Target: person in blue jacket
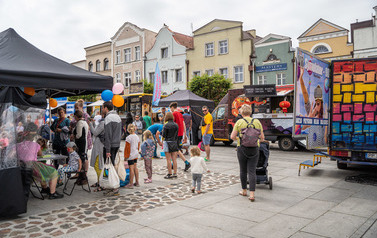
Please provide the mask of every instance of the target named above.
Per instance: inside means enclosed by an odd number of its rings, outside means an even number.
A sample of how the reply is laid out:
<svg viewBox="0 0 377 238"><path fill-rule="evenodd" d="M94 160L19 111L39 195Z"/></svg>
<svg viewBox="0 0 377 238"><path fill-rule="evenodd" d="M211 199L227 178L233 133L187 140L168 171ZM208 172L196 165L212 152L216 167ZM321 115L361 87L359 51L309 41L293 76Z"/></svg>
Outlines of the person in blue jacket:
<svg viewBox="0 0 377 238"><path fill-rule="evenodd" d="M163 125L158 123L155 124L147 128L147 130L151 131L152 134L156 145L154 152L154 158L159 158L157 154L157 142L161 147L162 145L162 141L160 139L160 134L162 133Z"/></svg>

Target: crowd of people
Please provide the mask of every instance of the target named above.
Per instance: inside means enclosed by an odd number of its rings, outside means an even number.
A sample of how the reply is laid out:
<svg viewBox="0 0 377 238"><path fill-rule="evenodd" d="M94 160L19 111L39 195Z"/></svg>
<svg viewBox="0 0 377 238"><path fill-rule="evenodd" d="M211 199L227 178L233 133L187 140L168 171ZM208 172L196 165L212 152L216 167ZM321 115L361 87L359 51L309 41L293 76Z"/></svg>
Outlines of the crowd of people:
<svg viewBox="0 0 377 238"><path fill-rule="evenodd" d="M111 189L106 189L100 184L106 159L115 167L117 159L124 160L129 168L129 182L124 188L131 189L140 186L138 162L143 159L147 176L144 180L145 184L152 183L152 158L159 158L156 148L160 147L166 158L167 173L163 178L168 179L174 179L178 177L177 169L178 157L182 160L185 172L191 168L192 178L192 192L201 193L201 186L202 174L209 171L205 163L211 161L210 152L210 145L213 134L213 118L207 106L202 106L203 117L200 124L203 143L206 157L201 157L200 147L190 145L190 133L192 129L192 117L186 108L182 114L178 109L178 104L174 102L170 104L168 113L164 107L157 116L158 120L154 124L148 112L144 112L144 116L127 113L125 122L122 121L111 102L104 102L100 112L91 118L83 109L84 101L79 99L75 104L75 111L72 119L67 118L64 108L57 108L58 117L49 126L38 118L34 123L28 116L25 123L19 122L16 129L18 133L23 134L23 139L17 145L17 153L20 159L24 164L33 169L33 178L42 185L42 193L47 193L50 199L62 199L63 195L56 192L56 187L63 185L65 172L79 172L75 176L83 174L84 178L75 181L83 186L87 181L86 174L90 166L94 168L97 175L96 181L92 186L95 192L104 191L105 196L114 196L119 195L119 187ZM263 130L259 120L251 118L252 111L250 105L243 105L240 111L242 117L237 120L230 138L238 141L237 148L237 155L240 167L240 176L242 189L239 194L243 196L248 196L251 202L255 200L256 168L259 155L258 147L248 147L243 145L238 138L242 137L244 129L251 126L260 131L259 139L264 140ZM53 154L60 154L66 156L66 160L54 160L53 166L48 165L38 159L47 148L47 140L52 138ZM122 134L125 134L125 146L121 155L120 150ZM4 153L3 149L9 142L2 137L1 144L1 153ZM190 151L191 157L188 161L185 156ZM249 183L249 194L247 194L247 178ZM91 150L91 156L88 160L88 150ZM35 140L38 133L40 138Z"/></svg>

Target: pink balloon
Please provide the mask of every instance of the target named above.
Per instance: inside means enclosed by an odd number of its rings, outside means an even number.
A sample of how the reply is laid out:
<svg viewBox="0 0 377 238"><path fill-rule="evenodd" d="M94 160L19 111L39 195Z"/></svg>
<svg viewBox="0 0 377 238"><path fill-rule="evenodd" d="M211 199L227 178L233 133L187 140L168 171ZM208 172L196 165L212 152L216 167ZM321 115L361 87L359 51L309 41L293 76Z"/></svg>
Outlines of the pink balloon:
<svg viewBox="0 0 377 238"><path fill-rule="evenodd" d="M123 84L121 83L117 83L113 85L112 92L115 94L119 94L123 92L124 88Z"/></svg>

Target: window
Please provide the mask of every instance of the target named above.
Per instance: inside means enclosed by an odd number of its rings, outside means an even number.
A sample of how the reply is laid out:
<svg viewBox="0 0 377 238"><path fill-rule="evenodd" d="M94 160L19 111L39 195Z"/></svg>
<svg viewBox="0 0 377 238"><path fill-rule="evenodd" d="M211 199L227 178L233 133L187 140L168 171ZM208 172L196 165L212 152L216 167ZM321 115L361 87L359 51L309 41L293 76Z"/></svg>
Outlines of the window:
<svg viewBox="0 0 377 238"><path fill-rule="evenodd" d="M101 63L98 59L96 62L96 72L99 72L101 69Z"/></svg>
<svg viewBox="0 0 377 238"><path fill-rule="evenodd" d="M214 73L212 69L208 70L205 70L205 74L209 75L207 76L212 76Z"/></svg>
<svg viewBox="0 0 377 238"><path fill-rule="evenodd" d="M235 83L244 82L243 70L243 66L235 66L234 69L234 81Z"/></svg>
<svg viewBox="0 0 377 238"><path fill-rule="evenodd" d="M221 75L225 76L224 77L224 78L228 78L228 68L220 68L219 70Z"/></svg>
<svg viewBox="0 0 377 238"><path fill-rule="evenodd" d="M139 61L141 59L140 54L140 46L136 46L135 49L135 61Z"/></svg>
<svg viewBox="0 0 377 238"><path fill-rule="evenodd" d="M124 58L125 56L124 62L126 63L127 62L131 62L131 48L128 48L124 50Z"/></svg>
<svg viewBox="0 0 377 238"><path fill-rule="evenodd" d="M120 50L116 51L116 64L119 64L120 62L120 51L118 51Z"/></svg>
<svg viewBox="0 0 377 238"><path fill-rule="evenodd" d="M329 51L329 50L326 46L322 45L318 46L313 50L314 55L315 54L317 54L328 53Z"/></svg>
<svg viewBox="0 0 377 238"><path fill-rule="evenodd" d="M267 61L274 61L278 60L276 56L277 55L271 54L267 57Z"/></svg>
<svg viewBox="0 0 377 238"><path fill-rule="evenodd" d="M217 111L216 120L221 120L225 118L225 107L219 107Z"/></svg>
<svg viewBox="0 0 377 238"><path fill-rule="evenodd" d="M149 82L153 84L154 82L155 74L156 73L152 72L150 73L149 74Z"/></svg>
<svg viewBox="0 0 377 238"><path fill-rule="evenodd" d="M136 70L138 71L135 71L135 78L136 82L140 82L141 81L141 77L140 70Z"/></svg>
<svg viewBox="0 0 377 238"><path fill-rule="evenodd" d="M267 84L267 77L264 75L259 75L258 78L258 84L260 85Z"/></svg>
<svg viewBox="0 0 377 238"><path fill-rule="evenodd" d="M168 83L168 77L167 79L168 73L167 71L161 71L162 81L162 83Z"/></svg>
<svg viewBox="0 0 377 238"><path fill-rule="evenodd" d="M161 58L167 58L168 56L168 48L162 48L161 51Z"/></svg>
<svg viewBox="0 0 377 238"><path fill-rule="evenodd" d="M228 41L226 40L222 40L224 41L219 41L219 54L227 54L228 52Z"/></svg>
<svg viewBox="0 0 377 238"><path fill-rule="evenodd" d="M93 72L93 63L90 61L88 64L88 71Z"/></svg>
<svg viewBox="0 0 377 238"><path fill-rule="evenodd" d="M106 57L104 60L104 71L109 70L109 61Z"/></svg>
<svg viewBox="0 0 377 238"><path fill-rule="evenodd" d="M179 70L175 70L176 82L182 82L183 81L182 78L182 69L177 69Z"/></svg>
<svg viewBox="0 0 377 238"><path fill-rule="evenodd" d="M193 71L193 77L198 77L196 76L200 77L200 71Z"/></svg>
<svg viewBox="0 0 377 238"><path fill-rule="evenodd" d="M126 72L128 73L124 73L124 81L125 81L124 85L127 89L130 85L131 83L131 72Z"/></svg>
<svg viewBox="0 0 377 238"><path fill-rule="evenodd" d="M277 74L276 75L276 85L285 85L286 83L286 75L283 73L279 73Z"/></svg>
<svg viewBox="0 0 377 238"><path fill-rule="evenodd" d="M116 83L121 83L121 75L122 74L118 73L116 75Z"/></svg>
<svg viewBox="0 0 377 238"><path fill-rule="evenodd" d="M213 56L214 54L214 43L209 43L205 44L205 56Z"/></svg>

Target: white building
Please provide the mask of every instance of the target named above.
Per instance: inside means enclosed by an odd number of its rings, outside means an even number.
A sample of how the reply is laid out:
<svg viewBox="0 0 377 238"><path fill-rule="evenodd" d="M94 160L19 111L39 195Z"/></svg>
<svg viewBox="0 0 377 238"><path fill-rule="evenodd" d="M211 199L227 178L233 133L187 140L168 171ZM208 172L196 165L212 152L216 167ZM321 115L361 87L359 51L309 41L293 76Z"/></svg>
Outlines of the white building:
<svg viewBox="0 0 377 238"><path fill-rule="evenodd" d="M152 84L154 80L154 76L157 62L161 73L162 85L162 95L168 95L177 90L187 90L187 82L186 49L193 48L193 41L192 37L172 31L165 24L157 34L155 43L149 52L147 52L146 57L147 58L145 67L146 73L146 77Z"/></svg>
<svg viewBox="0 0 377 238"><path fill-rule="evenodd" d="M377 28L376 24L377 6L373 8L375 11L375 16L372 16L371 20L353 23L351 25L351 39L354 45L353 58L360 58L377 57Z"/></svg>

